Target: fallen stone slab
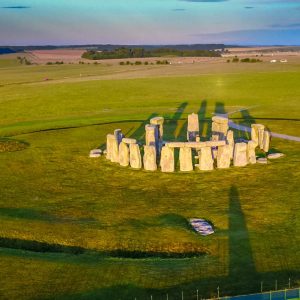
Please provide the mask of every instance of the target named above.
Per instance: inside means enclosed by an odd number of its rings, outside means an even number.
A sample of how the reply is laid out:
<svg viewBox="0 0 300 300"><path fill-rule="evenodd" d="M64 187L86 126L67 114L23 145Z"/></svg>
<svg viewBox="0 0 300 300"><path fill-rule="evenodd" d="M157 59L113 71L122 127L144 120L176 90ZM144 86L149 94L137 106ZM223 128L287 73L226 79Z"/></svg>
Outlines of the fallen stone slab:
<svg viewBox="0 0 300 300"><path fill-rule="evenodd" d="M282 153L272 153L268 155L267 158L270 159L276 159L286 156Z"/></svg>
<svg viewBox="0 0 300 300"><path fill-rule="evenodd" d="M258 158L257 161L257 163L262 164L267 164L268 162L267 158Z"/></svg>
<svg viewBox="0 0 300 300"><path fill-rule="evenodd" d="M97 158L101 156L102 154L102 150L98 149L94 149L90 151L89 157L92 158Z"/></svg>

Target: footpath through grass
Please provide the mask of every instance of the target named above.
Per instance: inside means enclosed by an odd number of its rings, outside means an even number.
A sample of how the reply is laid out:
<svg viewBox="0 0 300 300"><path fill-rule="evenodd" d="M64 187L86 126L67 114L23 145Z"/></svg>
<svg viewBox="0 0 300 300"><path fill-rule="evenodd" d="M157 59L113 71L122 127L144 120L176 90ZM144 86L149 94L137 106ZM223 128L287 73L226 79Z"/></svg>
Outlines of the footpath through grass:
<svg viewBox="0 0 300 300"><path fill-rule="evenodd" d="M120 127L125 134L143 140L144 125L151 116L161 114L168 118L165 129L166 139L184 139L186 127L185 115L194 111L207 120L201 124L202 137L210 134L210 118L213 112L233 111L246 106L258 107L236 114L237 122L248 125L254 122L264 123L273 131L300 136L299 124L300 100L299 73L289 72L274 74L213 75L194 77L162 78L84 82L80 83L1 86L0 134L27 146L21 151L0 153L0 298L7 299L149 299L151 294L154 299L178 298L183 289L186 299L195 299L197 288L203 297L217 295L217 286L225 294L241 294L260 291L260 281L264 281L265 289L272 289L277 279L279 288L286 288L290 277L292 285L299 285L299 222L300 176L298 143L276 139L272 140L272 150L286 153L285 157L269 164L203 172L164 174L157 172L136 171L110 163L103 158L88 159L89 150L104 145L106 134ZM186 220L193 217L206 218L214 224L217 233L208 237L201 237L192 231ZM88 126L112 121L118 123ZM85 127L51 130L59 128L83 126ZM248 137L236 131L236 136Z"/></svg>

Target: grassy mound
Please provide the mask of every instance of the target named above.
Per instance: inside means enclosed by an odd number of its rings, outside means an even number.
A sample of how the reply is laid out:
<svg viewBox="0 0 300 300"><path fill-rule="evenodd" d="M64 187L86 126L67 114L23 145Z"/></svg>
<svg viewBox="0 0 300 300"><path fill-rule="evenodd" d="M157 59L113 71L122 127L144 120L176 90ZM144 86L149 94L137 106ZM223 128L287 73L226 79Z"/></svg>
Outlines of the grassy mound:
<svg viewBox="0 0 300 300"><path fill-rule="evenodd" d="M28 144L24 142L16 140L6 139L0 139L0 153L3 152L10 152L21 151L27 148L28 146Z"/></svg>

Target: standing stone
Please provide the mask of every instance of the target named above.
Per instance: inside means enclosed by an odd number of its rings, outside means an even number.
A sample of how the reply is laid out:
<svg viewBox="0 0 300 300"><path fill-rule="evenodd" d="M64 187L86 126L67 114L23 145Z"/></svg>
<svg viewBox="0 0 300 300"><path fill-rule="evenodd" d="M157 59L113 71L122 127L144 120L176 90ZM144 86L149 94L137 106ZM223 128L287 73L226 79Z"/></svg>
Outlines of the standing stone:
<svg viewBox="0 0 300 300"><path fill-rule="evenodd" d="M138 144L130 144L130 166L135 169L139 169L142 168L142 161L141 156L140 149Z"/></svg>
<svg viewBox="0 0 300 300"><path fill-rule="evenodd" d="M158 126L156 125L149 125L149 124L145 126L145 128L146 134L145 132L146 138L146 146L155 146L156 150L158 151L159 142L158 139L159 139Z"/></svg>
<svg viewBox="0 0 300 300"><path fill-rule="evenodd" d="M156 151L155 146L144 146L144 158L143 156L144 169L148 171L156 171L157 169L156 155Z"/></svg>
<svg viewBox="0 0 300 300"><path fill-rule="evenodd" d="M226 140L227 138L227 143L230 147L230 158L233 159L234 147L234 134L232 130L229 130L227 133Z"/></svg>
<svg viewBox="0 0 300 300"><path fill-rule="evenodd" d="M247 147L247 152L248 160L250 164L255 164L256 162L256 151L255 153L256 146L257 146L255 141L252 140L248 142Z"/></svg>
<svg viewBox="0 0 300 300"><path fill-rule="evenodd" d="M106 158L113 162L118 162L118 142L113 134L108 134L107 136L106 153Z"/></svg>
<svg viewBox="0 0 300 300"><path fill-rule="evenodd" d="M229 128L229 122L228 118L219 116L214 116L212 119L212 140L215 141L220 140L224 140L227 134L227 132Z"/></svg>
<svg viewBox="0 0 300 300"><path fill-rule="evenodd" d="M209 171L214 169L214 161L212 155L212 151L211 147L203 147L199 152L199 164L196 165L199 169L205 171Z"/></svg>
<svg viewBox="0 0 300 300"><path fill-rule="evenodd" d="M180 148L179 158L180 162L180 171L188 172L189 171L193 171L192 154L192 150L191 148L183 147L184 148Z"/></svg>
<svg viewBox="0 0 300 300"><path fill-rule="evenodd" d="M127 144L123 142L121 142L119 146L119 161L120 165L126 167L128 166L130 161L130 157L129 148Z"/></svg>
<svg viewBox="0 0 300 300"><path fill-rule="evenodd" d="M242 167L247 165L248 164L247 149L247 144L245 143L237 143L235 144L234 155L234 162L233 160L234 166L237 166Z"/></svg>
<svg viewBox="0 0 300 300"><path fill-rule="evenodd" d="M117 129L114 131L114 135L119 144L121 143L124 136L122 133L122 130L121 129Z"/></svg>
<svg viewBox="0 0 300 300"><path fill-rule="evenodd" d="M175 163L174 152L174 148L172 148L164 146L161 151L161 157L160 164L162 173L163 172L174 172L175 170Z"/></svg>
<svg viewBox="0 0 300 300"><path fill-rule="evenodd" d="M217 163L217 167L220 169L228 168L230 167L231 159L231 146L229 145L224 145L226 146L219 147L218 150Z"/></svg>
<svg viewBox="0 0 300 300"><path fill-rule="evenodd" d="M199 121L198 114L193 113L193 114L188 115L188 123L187 136L187 140L190 141L196 141L196 137L200 136L199 135Z"/></svg>
<svg viewBox="0 0 300 300"><path fill-rule="evenodd" d="M113 138L111 142L112 148L111 157L111 161L117 163L119 162L119 145L118 141L114 135L114 140Z"/></svg>
<svg viewBox="0 0 300 300"><path fill-rule="evenodd" d="M268 131L264 131L263 147L263 151L266 152L268 152L270 147L270 132Z"/></svg>
<svg viewBox="0 0 300 300"><path fill-rule="evenodd" d="M164 133L163 129L164 119L163 117L155 117L151 119L150 120L150 124L152 125L156 125L158 126L159 140L162 141L163 139L163 131Z"/></svg>
<svg viewBox="0 0 300 300"><path fill-rule="evenodd" d="M263 125L262 124L260 128L259 126L258 132L259 140L259 146L261 150L263 150L264 144L264 138L265 126Z"/></svg>
<svg viewBox="0 0 300 300"><path fill-rule="evenodd" d="M112 147L112 140L115 138L114 135L110 134L107 134L106 150L106 158L110 160L111 159Z"/></svg>
<svg viewBox="0 0 300 300"><path fill-rule="evenodd" d="M252 124L251 127L251 140L253 140L256 144L256 145L260 147L260 149L263 149L263 145L264 133L265 126L261 124Z"/></svg>

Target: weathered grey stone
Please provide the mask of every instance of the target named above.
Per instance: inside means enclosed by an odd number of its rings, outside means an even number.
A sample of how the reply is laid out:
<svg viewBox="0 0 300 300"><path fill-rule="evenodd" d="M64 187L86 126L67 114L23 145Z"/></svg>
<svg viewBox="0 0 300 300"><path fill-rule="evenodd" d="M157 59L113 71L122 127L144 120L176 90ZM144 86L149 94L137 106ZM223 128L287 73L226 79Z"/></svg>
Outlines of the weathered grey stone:
<svg viewBox="0 0 300 300"><path fill-rule="evenodd" d="M228 168L230 167L231 159L231 147L230 145L227 145L219 147L218 148L217 163L217 167L220 169Z"/></svg>
<svg viewBox="0 0 300 300"><path fill-rule="evenodd" d="M265 126L261 124L252 124L251 127L251 140L253 140L256 144L256 145L260 147L260 149L263 149L263 144L264 134Z"/></svg>
<svg viewBox="0 0 300 300"><path fill-rule="evenodd" d="M92 158L97 158L101 156L102 152L102 150L98 149L94 149L90 151L89 157Z"/></svg>
<svg viewBox="0 0 300 300"><path fill-rule="evenodd" d="M107 154L106 152L106 158L110 160L112 159L113 143L115 140L115 136L111 134L108 134L107 137L106 150Z"/></svg>
<svg viewBox="0 0 300 300"><path fill-rule="evenodd" d="M122 141L123 143L130 144L136 144L137 142L137 140L136 139L128 138L123 138Z"/></svg>
<svg viewBox="0 0 300 300"><path fill-rule="evenodd" d="M163 138L163 132L164 132L163 128L164 122L164 118L162 117L155 117L151 119L150 120L150 124L152 125L156 125L158 126L159 138L161 142Z"/></svg>
<svg viewBox="0 0 300 300"><path fill-rule="evenodd" d="M268 163L267 158L258 158L257 161L257 163L262 164L267 164Z"/></svg>
<svg viewBox="0 0 300 300"><path fill-rule="evenodd" d="M122 133L122 130L121 129L117 129L115 130L114 131L114 135L116 139L118 142L118 144L120 144L124 136Z"/></svg>
<svg viewBox="0 0 300 300"><path fill-rule="evenodd" d="M251 127L251 139L255 144L257 147L259 143L258 131L258 129L257 125L259 124L252 124Z"/></svg>
<svg viewBox="0 0 300 300"><path fill-rule="evenodd" d="M119 161L120 165L125 167L129 166L130 160L130 155L129 148L127 144L123 142L121 142L119 146Z"/></svg>
<svg viewBox="0 0 300 300"><path fill-rule="evenodd" d="M269 160L270 159L277 159L282 157L285 156L283 153L272 153L267 156Z"/></svg>
<svg viewBox="0 0 300 300"><path fill-rule="evenodd" d="M229 130L227 133L226 140L227 138L227 144L229 145L230 149L230 158L233 159L234 149L234 134L232 130Z"/></svg>
<svg viewBox="0 0 300 300"><path fill-rule="evenodd" d="M247 146L247 150L248 162L251 164L255 164L256 162L256 155L255 151L256 147L257 146L255 141L252 140L248 142Z"/></svg>
<svg viewBox="0 0 300 300"><path fill-rule="evenodd" d="M248 164L247 149L247 144L245 143L236 143L235 145L234 154L234 158L233 162L234 166L237 166L242 167L247 165Z"/></svg>
<svg viewBox="0 0 300 300"><path fill-rule="evenodd" d="M188 172L189 171L193 171L192 154L192 150L191 148L183 147L184 148L180 148L179 158L180 164L180 171Z"/></svg>
<svg viewBox="0 0 300 300"><path fill-rule="evenodd" d="M146 142L146 146L155 146L155 147L158 152L159 143L159 139L158 126L156 125L149 125L149 124L145 126L145 131L146 139L145 137Z"/></svg>
<svg viewBox="0 0 300 300"><path fill-rule="evenodd" d="M141 156L140 149L138 144L130 144L130 166L135 169L139 169L142 168L142 161Z"/></svg>
<svg viewBox="0 0 300 300"><path fill-rule="evenodd" d="M193 113L193 114L188 115L188 121L187 136L187 140L190 141L196 141L196 137L199 136L199 121L198 114Z"/></svg>
<svg viewBox="0 0 300 300"><path fill-rule="evenodd" d="M229 122L228 118L219 116L214 116L212 119L212 140L215 141L219 140L223 140L226 138L227 132L229 128Z"/></svg>
<svg viewBox="0 0 300 300"><path fill-rule="evenodd" d="M160 164L162 173L163 172L174 172L175 170L175 163L174 152L174 148L172 148L164 146L161 151L161 157Z"/></svg>
<svg viewBox="0 0 300 300"><path fill-rule="evenodd" d="M199 164L196 165L199 169L205 171L209 171L214 169L214 163L212 155L212 151L211 147L203 147L205 148L200 148L202 149L198 152L199 154Z"/></svg>
<svg viewBox="0 0 300 300"><path fill-rule="evenodd" d="M264 152L268 152L270 147L270 132L268 131L264 131L263 146L263 150Z"/></svg>
<svg viewBox="0 0 300 300"><path fill-rule="evenodd" d="M119 145L118 141L116 137L113 137L115 138L111 140L112 149L110 150L112 151L111 154L111 161L115 163L118 163L119 161Z"/></svg>
<svg viewBox="0 0 300 300"><path fill-rule="evenodd" d="M143 157L144 169L148 171L156 171L157 169L156 155L156 151L155 146L144 146L144 155Z"/></svg>

